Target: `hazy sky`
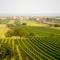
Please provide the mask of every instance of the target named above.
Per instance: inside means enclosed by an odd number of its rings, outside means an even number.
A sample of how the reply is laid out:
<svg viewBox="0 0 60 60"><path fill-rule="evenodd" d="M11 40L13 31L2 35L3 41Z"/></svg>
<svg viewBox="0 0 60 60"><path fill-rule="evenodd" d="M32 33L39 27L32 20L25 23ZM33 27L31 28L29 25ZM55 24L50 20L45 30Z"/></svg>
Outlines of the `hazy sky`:
<svg viewBox="0 0 60 60"><path fill-rule="evenodd" d="M28 14L33 15L35 14L40 15L59 15L60 17L60 0L0 0L0 15L30 15Z"/></svg>

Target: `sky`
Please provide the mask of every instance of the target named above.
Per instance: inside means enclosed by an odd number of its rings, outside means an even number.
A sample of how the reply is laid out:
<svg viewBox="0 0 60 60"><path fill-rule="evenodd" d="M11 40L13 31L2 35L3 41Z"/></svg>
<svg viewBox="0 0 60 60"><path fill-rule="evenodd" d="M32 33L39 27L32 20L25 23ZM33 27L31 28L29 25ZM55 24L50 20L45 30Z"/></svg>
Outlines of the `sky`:
<svg viewBox="0 0 60 60"><path fill-rule="evenodd" d="M2 16L7 15L5 16L12 15L45 15L43 16L47 15L56 16L60 16L60 0L0 0L0 16Z"/></svg>

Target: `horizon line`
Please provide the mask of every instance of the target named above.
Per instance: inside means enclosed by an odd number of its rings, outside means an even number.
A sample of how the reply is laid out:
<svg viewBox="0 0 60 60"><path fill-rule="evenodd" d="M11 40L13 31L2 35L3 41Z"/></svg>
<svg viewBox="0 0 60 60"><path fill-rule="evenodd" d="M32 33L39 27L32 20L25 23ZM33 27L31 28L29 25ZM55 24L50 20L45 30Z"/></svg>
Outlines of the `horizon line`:
<svg viewBox="0 0 60 60"><path fill-rule="evenodd" d="M7 13L3 14L5 13L0 13L0 16L60 16L60 13L38 13L40 14L36 13L31 14L29 13L30 14L25 13L21 14L23 13L18 14L12 13L13 14L8 13L10 14Z"/></svg>

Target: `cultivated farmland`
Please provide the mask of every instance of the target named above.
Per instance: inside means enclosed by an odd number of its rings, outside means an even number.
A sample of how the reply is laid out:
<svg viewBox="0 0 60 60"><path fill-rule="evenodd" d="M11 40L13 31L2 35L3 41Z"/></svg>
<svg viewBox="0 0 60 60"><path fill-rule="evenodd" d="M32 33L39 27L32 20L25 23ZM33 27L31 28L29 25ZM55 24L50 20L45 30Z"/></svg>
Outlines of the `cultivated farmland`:
<svg viewBox="0 0 60 60"><path fill-rule="evenodd" d="M48 24L40 23L35 22L37 21L31 21L31 20L20 23L20 20L13 20L12 24L10 19L10 21L9 22L4 24L5 23L0 24L0 60L60 60L60 30L54 27L55 28L49 27L49 25Z"/></svg>

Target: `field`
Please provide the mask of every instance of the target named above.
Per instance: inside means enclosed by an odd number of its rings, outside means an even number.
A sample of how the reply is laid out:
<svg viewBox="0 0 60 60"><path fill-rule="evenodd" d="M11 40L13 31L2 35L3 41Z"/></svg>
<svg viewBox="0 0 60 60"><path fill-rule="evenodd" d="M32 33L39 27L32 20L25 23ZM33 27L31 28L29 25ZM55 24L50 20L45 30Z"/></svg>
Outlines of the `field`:
<svg viewBox="0 0 60 60"><path fill-rule="evenodd" d="M6 23L7 24L0 24L0 47L2 43L3 44L6 44L12 48L10 49L14 52L12 57L12 54L10 58L8 56L7 58L8 55L3 59L0 57L0 60L56 60L60 60L60 29L54 28L56 27L53 28L48 26L48 24L39 23L31 21L24 22L28 24L26 25L19 25L19 22L17 25L19 26L14 25L15 26L11 25L13 26L6 26L9 24L11 24L11 21L12 23L13 25L14 21L13 23L11 20L8 24ZM15 31L13 35L14 36L10 36L6 37L6 35L5 35L7 31L8 31L11 30ZM22 28L19 28L20 27ZM0 52L1 53L1 50ZM1 54L0 55L1 57Z"/></svg>

